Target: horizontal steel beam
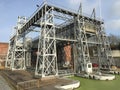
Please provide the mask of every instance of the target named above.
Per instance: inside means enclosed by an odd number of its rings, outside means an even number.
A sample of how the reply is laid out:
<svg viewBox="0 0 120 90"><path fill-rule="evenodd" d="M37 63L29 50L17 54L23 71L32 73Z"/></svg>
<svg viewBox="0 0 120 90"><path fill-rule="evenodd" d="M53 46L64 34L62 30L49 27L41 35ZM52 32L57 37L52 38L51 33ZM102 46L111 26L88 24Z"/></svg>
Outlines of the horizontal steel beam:
<svg viewBox="0 0 120 90"><path fill-rule="evenodd" d="M45 7L49 8L53 7L54 9L54 11L68 15L72 16L77 17L78 13L77 15L77 11L76 13L74 12L63 9L62 9L58 7L53 6L45 4L40 8L39 9L28 21L27 21L19 31L19 35L20 33L21 35L27 31L31 26L35 25L35 21L36 23L42 16L42 9L45 9ZM80 14L80 17L84 17L84 19L90 19L88 20L93 21L97 23L103 23L103 21L97 20L96 18L96 20L92 18L85 16L81 16ZM45 13L44 11L43 16Z"/></svg>

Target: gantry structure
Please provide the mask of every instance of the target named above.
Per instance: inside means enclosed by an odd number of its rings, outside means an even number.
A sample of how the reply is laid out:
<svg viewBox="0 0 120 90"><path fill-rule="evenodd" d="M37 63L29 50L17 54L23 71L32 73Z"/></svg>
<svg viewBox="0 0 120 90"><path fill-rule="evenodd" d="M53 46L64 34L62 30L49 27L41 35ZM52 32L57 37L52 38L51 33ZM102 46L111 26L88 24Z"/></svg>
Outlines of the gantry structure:
<svg viewBox="0 0 120 90"><path fill-rule="evenodd" d="M77 12L57 7L57 6L46 3L43 3L33 15L28 19L24 17L19 17L18 19L18 23L16 28L16 33L10 39L9 48L7 56L6 64L6 68L9 68L13 70L24 70L29 66L30 68L31 64L31 48L35 46L37 47L37 57L35 71L35 75L38 75L42 77L52 76L56 76L60 74L59 62L62 57L63 57L61 53L58 53L62 48L63 47L69 43L72 49L72 56L73 62L72 64L74 68L72 68L72 73L80 73L81 71L85 71L86 65L87 62L88 64L91 60L90 52L90 48L96 49L94 50L97 54L96 58L99 62L99 66L102 67L103 65L110 69L110 67L113 63L113 59L111 53L109 42L108 43L107 37L104 30L104 23L102 19L97 18L95 13L95 9L93 9L91 16L85 15L83 14L82 9L82 5L80 5L79 9ZM39 35L37 39L33 39L32 41L28 40L26 40L26 36L28 33L36 31L35 28L39 28L39 32L38 30ZM68 68L66 70L67 74L71 73L68 71L67 73Z"/></svg>

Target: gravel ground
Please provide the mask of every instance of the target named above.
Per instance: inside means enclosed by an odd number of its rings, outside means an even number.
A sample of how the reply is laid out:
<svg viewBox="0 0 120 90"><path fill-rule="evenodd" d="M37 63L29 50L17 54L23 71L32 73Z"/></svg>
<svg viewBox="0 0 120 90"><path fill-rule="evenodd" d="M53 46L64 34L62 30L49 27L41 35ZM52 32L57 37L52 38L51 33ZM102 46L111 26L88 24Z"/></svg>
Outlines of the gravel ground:
<svg viewBox="0 0 120 90"><path fill-rule="evenodd" d="M0 78L0 90L12 90L6 81L1 75Z"/></svg>

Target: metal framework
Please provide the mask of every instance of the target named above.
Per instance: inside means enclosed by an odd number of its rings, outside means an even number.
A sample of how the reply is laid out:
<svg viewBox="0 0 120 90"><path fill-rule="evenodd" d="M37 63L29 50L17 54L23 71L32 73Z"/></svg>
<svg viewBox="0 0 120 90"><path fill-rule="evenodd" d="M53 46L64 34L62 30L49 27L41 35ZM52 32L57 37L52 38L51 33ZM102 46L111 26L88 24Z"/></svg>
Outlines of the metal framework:
<svg viewBox="0 0 120 90"><path fill-rule="evenodd" d="M104 28L104 24L101 24L100 29L101 27L100 32L99 34L101 38L101 44L102 42L101 47L101 58L102 56L101 60L101 64L106 66L103 67L105 68L111 69L111 66L114 65L115 65L111 52L111 50L108 38L105 33Z"/></svg>
<svg viewBox="0 0 120 90"><path fill-rule="evenodd" d="M53 11L54 7L50 7L50 8L45 5L45 8L42 9L42 17L40 23L41 29L41 33L39 37L38 49L38 53L37 58L36 67L35 74L37 75L41 75L43 77L50 75L56 75L58 74L57 63L56 48L55 32L54 17ZM43 17L43 15L44 11L45 13Z"/></svg>
<svg viewBox="0 0 120 90"><path fill-rule="evenodd" d="M23 25L26 21L26 18L24 17L18 17L18 20L16 28L15 26L16 31L15 35L10 39L9 47L7 56L6 65L5 64L6 67L11 69L14 70L24 70L26 68L25 61L25 45L24 47L25 43L24 45L25 40L25 36L26 35L22 36L21 35L19 32L19 31ZM20 36L20 40L19 38Z"/></svg>
<svg viewBox="0 0 120 90"><path fill-rule="evenodd" d="M103 21L97 18L96 19L95 8L93 11L91 16L89 16L83 15L82 10L82 3L79 8L78 12L76 12L60 8L57 7L49 4L43 3L38 9L27 21L21 25L21 27L16 29L16 34L10 40L8 53L6 63L6 67L9 68L13 70L15 69L19 70L24 69L28 66L29 66L30 62L27 58L26 52L29 52L30 55L30 49L26 49L25 39L26 35L30 32L36 31L35 29L36 27L40 29L38 38L35 42L37 41L37 43L31 43L33 44L37 44L38 48L37 55L36 66L35 71L35 75L38 75L42 77L51 76L51 75L55 76L59 74L57 56L57 48L58 44L62 46L63 43L65 45L69 41L73 49L74 57L74 73L77 73L85 70L85 66L87 62L90 62L90 57L89 48L92 44L93 45L97 47L97 56L101 65L104 64L109 65L109 69L113 63L112 61L113 59L110 52L111 52L110 48L109 43L105 34L104 29L103 27L104 23Z"/></svg>
<svg viewBox="0 0 120 90"><path fill-rule="evenodd" d="M77 43L78 47L77 45L78 51L77 49L78 55L78 62L79 64L78 71L85 71L86 65L89 61L90 63L90 59L88 46L87 37L85 23L84 17L81 17L80 18L80 14L82 16L82 4L80 4L80 7L78 11L77 21L76 30L77 34L76 32L77 36L76 34L77 38L76 38L78 41L78 45Z"/></svg>

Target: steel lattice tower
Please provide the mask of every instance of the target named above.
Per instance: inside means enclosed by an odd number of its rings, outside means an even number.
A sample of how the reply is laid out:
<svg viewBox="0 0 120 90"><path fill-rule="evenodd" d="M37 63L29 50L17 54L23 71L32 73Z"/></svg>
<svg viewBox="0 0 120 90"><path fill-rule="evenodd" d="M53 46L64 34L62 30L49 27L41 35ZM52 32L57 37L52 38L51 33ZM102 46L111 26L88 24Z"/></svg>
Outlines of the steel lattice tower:
<svg viewBox="0 0 120 90"><path fill-rule="evenodd" d="M35 75L38 75L42 77L53 76L54 76L58 75L60 70L58 70L58 64L57 49L56 51L57 46L61 46L61 50L69 42L73 51L73 57L74 69L74 73L78 73L81 71L85 71L86 64L90 62L91 60L90 51L90 47L95 46L97 49L97 56L96 56L99 61L100 65L101 68L103 66L101 65L106 65L110 66L108 68L113 64L113 60L110 47L109 42L103 28L104 22L96 17L95 12L95 10L93 10L92 16L94 15L94 17L83 15L82 10L82 6L80 5L78 12L73 11L64 9L59 7L44 3L38 9L26 22L25 18L19 18L19 23L16 29L16 33L15 34L10 40L8 53L6 63L6 67L11 69L14 70L22 70L26 68L30 62L31 59L26 58L26 52L30 53L29 54L28 56L31 57L30 55L31 52L29 48L27 51L26 46L25 39L26 35L30 32L36 31L35 28L39 28L39 38L36 39L36 43L35 44L33 39L32 44L36 46L37 46L37 57L35 71ZM20 22L22 21L24 22L21 26ZM68 72L67 71L65 72L69 74ZM63 51L60 52L63 53ZM57 22L59 21L60 23Z"/></svg>
<svg viewBox="0 0 120 90"><path fill-rule="evenodd" d="M41 75L42 77L50 75L57 75L58 73L57 63L56 52L56 43L55 32L54 17L53 11L54 7L52 7L48 8L46 4L45 6L46 7L42 9L42 13L44 13L44 15L42 14L43 15L40 22L41 29L41 33L39 37L38 49L37 60L35 74L37 75Z"/></svg>
<svg viewBox="0 0 120 90"><path fill-rule="evenodd" d="M25 63L25 51L24 44L25 46L24 42L25 38L24 34L22 38L20 38L21 36L21 34L19 34L19 31L23 25L26 21L26 18L24 17L18 17L17 27L16 25L15 30L15 34L10 40L8 52L7 56L6 65L5 64L6 67L11 69L14 70L24 70L26 68Z"/></svg>
<svg viewBox="0 0 120 90"><path fill-rule="evenodd" d="M78 47L77 45L78 51L77 49L78 55L78 60L77 60L79 64L80 64L78 68L81 69L78 71L85 71L86 64L90 62L90 59L89 52L87 39L86 32L85 21L83 16L82 18L82 4L81 4L79 9L78 12L77 20L76 23L77 21L76 30L77 34L76 32L77 35L75 36L77 36L78 44L77 43Z"/></svg>

